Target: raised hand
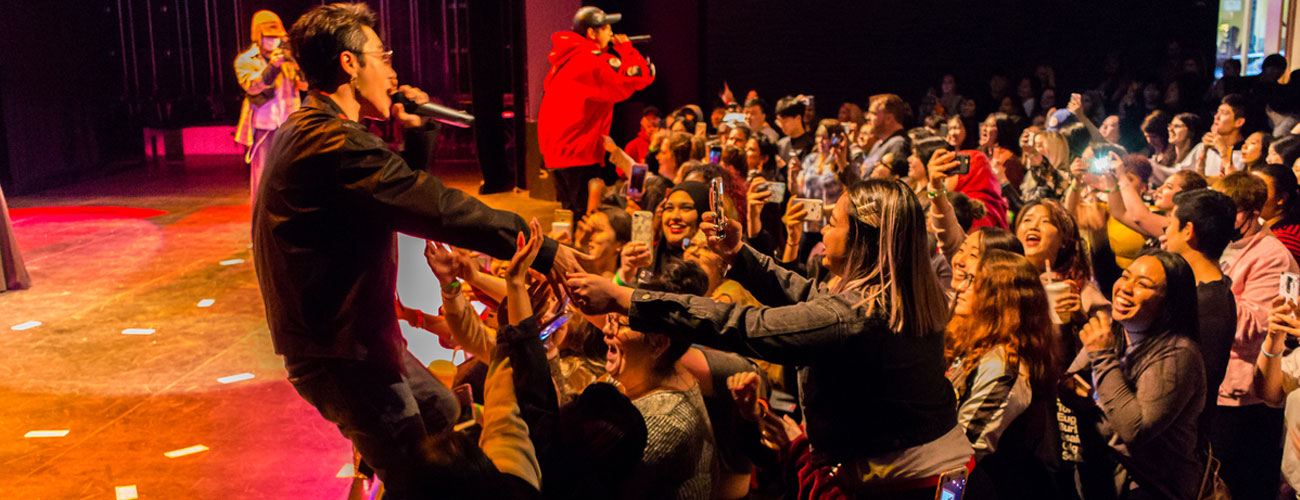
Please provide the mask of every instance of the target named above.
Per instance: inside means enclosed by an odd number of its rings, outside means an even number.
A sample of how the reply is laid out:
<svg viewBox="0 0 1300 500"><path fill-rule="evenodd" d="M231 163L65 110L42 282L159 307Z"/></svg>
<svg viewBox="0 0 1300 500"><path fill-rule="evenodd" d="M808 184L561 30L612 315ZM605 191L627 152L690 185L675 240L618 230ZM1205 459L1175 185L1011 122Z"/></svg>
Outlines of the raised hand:
<svg viewBox="0 0 1300 500"><path fill-rule="evenodd" d="M708 237L708 243L710 248L727 262L730 263L742 245L740 234L742 229L739 222L734 220L724 220L725 227L719 227L718 214L711 212L703 212L700 227ZM720 231L724 236L718 237Z"/></svg>
<svg viewBox="0 0 1300 500"><path fill-rule="evenodd" d="M1100 311L1081 329L1079 334L1085 350L1090 351L1095 351L1104 350L1110 348L1114 345L1115 337L1111 329L1112 321L1110 314L1104 311Z"/></svg>
<svg viewBox="0 0 1300 500"><path fill-rule="evenodd" d="M573 303L586 315L591 316L612 313L626 314L630 306L633 289L619 286L611 280L598 275L582 273L574 273L567 276L565 284L569 288Z"/></svg>

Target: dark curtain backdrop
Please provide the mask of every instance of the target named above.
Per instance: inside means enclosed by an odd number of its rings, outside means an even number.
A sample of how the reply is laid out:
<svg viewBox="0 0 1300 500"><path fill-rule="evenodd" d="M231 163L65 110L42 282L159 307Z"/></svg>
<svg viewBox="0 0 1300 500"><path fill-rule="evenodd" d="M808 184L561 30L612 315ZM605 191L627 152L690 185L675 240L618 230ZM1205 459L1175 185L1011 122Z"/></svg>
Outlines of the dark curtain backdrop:
<svg viewBox="0 0 1300 500"><path fill-rule="evenodd" d="M613 136L621 142L633 137L642 105L651 104L670 109L692 101L708 105L726 79L739 96L752 87L770 100L795 92L815 93L822 114L832 114L842 100L864 101L869 94L892 90L913 101L944 72L953 71L968 95L982 91L993 68L1017 74L1041 60L1054 64L1064 88L1093 83L1107 53L1122 49L1130 66L1159 64L1165 43L1173 38L1207 58L1212 52L1217 2L1201 0L1100 1L1010 0L831 1L827 0L586 0L609 11L625 13L619 32L653 34L655 41L642 49L659 66L658 82L617 108ZM260 7L277 11L288 25L319 0L45 0L0 2L0 133L8 153L0 164L0 182L10 194L29 192L108 171L116 165L136 165L142 153L140 127L235 122L241 95L230 68L236 54L248 46L249 18ZM396 51L395 64L402 78L454 103L467 95L467 55L457 19L443 19L447 5L468 0L367 0L382 18L382 33ZM529 35L530 52L534 43L550 43Z"/></svg>
<svg viewBox="0 0 1300 500"><path fill-rule="evenodd" d="M138 163L143 153L141 130L145 126L167 128L198 124L236 122L242 93L232 72L234 57L252 44L249 34L251 16L256 10L269 9L279 13L287 28L306 10L323 2L319 0L42 0L0 2L0 132L8 153L0 164L0 182L9 194L32 192ZM444 36L443 10L446 0L368 0L368 4L381 16L380 35L395 49L394 64L403 81L421 86L433 94L454 101L456 69L448 67Z"/></svg>

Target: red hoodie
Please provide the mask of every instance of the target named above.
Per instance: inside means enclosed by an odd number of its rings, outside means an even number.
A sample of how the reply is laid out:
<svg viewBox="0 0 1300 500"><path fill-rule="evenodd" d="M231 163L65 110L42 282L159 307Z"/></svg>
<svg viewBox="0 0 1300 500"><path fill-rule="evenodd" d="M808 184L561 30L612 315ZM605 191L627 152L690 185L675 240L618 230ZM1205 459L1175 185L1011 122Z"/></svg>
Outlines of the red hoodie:
<svg viewBox="0 0 1300 500"><path fill-rule="evenodd" d="M601 136L608 135L612 120L613 106L654 81L654 67L629 43L614 44L614 48L621 57L600 50L595 42L574 32L566 31L552 34L553 48L547 56L552 66L545 80L538 120L538 135L539 147L546 167L554 169L599 164L603 163L605 154Z"/></svg>
<svg viewBox="0 0 1300 500"><path fill-rule="evenodd" d="M970 171L966 174L959 175L955 191L960 192L975 200L982 202L986 209L986 216L972 222L971 229L987 226L999 227L1004 229L1008 229L1007 216L1008 205L1001 193L1001 186L992 168L987 156L977 150L967 150L962 152L970 155Z"/></svg>

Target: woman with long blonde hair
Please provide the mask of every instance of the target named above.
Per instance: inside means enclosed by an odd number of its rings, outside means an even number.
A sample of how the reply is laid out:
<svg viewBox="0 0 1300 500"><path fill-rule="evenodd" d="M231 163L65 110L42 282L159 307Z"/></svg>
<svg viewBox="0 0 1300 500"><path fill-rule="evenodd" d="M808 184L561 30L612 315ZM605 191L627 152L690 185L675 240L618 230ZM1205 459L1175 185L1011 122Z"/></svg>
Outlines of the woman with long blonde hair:
<svg viewBox="0 0 1300 500"><path fill-rule="evenodd" d="M937 476L969 464L972 450L956 420L956 403L950 383L944 378L943 331L948 319L947 299L931 265L924 210L909 187L896 180L874 179L855 183L837 199L830 221L822 231L826 250L822 263L833 276L832 283L813 282L777 265L774 260L741 243L741 225L730 220L719 239L714 214L707 214L701 227L711 235L709 245L732 267L729 273L766 306L721 303L702 297L628 289L594 275L574 274L567 280L576 304L588 314L627 313L634 328L673 333L703 345L797 368L809 446L801 448L799 482L809 498L835 494L882 499L933 497ZM838 474L853 481L831 480Z"/></svg>

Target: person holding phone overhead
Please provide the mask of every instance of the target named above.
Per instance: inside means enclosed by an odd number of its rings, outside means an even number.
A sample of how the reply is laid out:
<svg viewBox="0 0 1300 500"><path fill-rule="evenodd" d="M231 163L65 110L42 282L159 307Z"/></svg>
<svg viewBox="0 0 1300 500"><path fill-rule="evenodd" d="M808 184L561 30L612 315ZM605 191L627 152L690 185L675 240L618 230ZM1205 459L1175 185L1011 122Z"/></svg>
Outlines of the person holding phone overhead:
<svg viewBox="0 0 1300 500"><path fill-rule="evenodd" d="M579 213L585 212L589 180L605 175L603 137L610 133L614 105L651 84L655 77L655 66L638 52L626 35L614 33L611 25L621 20L621 14L607 13L597 7L587 6L578 10L574 17L571 31L562 31L551 35L552 48L548 55L551 67L544 81L544 89L538 117L538 141L544 164L555 180L556 195L563 208Z"/></svg>

